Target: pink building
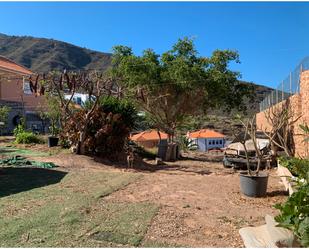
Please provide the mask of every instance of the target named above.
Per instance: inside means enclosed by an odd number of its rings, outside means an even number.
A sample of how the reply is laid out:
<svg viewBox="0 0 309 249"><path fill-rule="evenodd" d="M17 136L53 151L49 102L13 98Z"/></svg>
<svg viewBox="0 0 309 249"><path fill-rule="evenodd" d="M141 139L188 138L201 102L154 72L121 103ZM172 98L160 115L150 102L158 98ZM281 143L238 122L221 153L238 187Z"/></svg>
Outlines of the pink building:
<svg viewBox="0 0 309 249"><path fill-rule="evenodd" d="M28 69L18 64L7 58L0 56L0 106L10 106L11 110L8 123L7 132L11 132L15 127L22 116L26 116L27 128L35 130L42 131L42 122L37 114L38 108L44 104L42 96L36 96L30 91L29 84L27 80L34 73Z"/></svg>

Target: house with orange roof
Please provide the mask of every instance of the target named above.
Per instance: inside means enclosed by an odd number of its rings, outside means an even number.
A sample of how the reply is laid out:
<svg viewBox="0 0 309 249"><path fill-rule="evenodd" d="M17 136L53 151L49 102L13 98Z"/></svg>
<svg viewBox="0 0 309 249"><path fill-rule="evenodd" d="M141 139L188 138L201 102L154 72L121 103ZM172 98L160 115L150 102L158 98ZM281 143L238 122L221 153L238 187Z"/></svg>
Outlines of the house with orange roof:
<svg viewBox="0 0 309 249"><path fill-rule="evenodd" d="M224 147L225 143L225 135L222 134L213 130L207 129L203 129L196 131L192 132L188 132L187 135L188 139L194 142L194 144L198 145L198 150L201 151L207 151L213 149L219 149Z"/></svg>
<svg viewBox="0 0 309 249"><path fill-rule="evenodd" d="M42 126L42 121L37 113L38 107L44 105L43 98L40 96L35 96L30 90L30 86L28 80L30 76L35 74L30 70L3 56L0 56L0 106L9 106L11 110L9 114L9 119L8 123L7 132L11 132L15 127L18 123L21 117L24 116L26 117L26 122L27 128L35 130L40 130L40 126Z"/></svg>
<svg viewBox="0 0 309 249"><path fill-rule="evenodd" d="M152 148L158 146L159 141L161 136L161 140L163 140L167 141L168 137L169 136L165 133L160 131L160 132L154 129L150 129L152 130L148 130L140 132L131 136L130 139L139 145L144 147L147 148Z"/></svg>

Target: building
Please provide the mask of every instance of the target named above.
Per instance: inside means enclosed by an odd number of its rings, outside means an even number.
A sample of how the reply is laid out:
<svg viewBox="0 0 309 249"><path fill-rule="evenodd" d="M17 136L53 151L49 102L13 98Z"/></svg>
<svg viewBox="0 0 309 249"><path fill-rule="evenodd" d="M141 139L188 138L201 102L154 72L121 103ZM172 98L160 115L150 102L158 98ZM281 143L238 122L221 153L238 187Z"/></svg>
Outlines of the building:
<svg viewBox="0 0 309 249"><path fill-rule="evenodd" d="M72 102L73 102L78 105L80 106L84 106L87 101L89 100L89 96L88 94L78 93L74 93L73 97L72 98ZM71 98L71 94L65 94L64 97L65 99L69 100ZM95 96L91 96L91 100L95 101Z"/></svg>
<svg viewBox="0 0 309 249"><path fill-rule="evenodd" d="M225 143L225 136L222 134L213 130L206 129L202 129L197 131L192 132L188 132L187 137L197 145L198 145L198 150L201 151L207 151L211 149L219 149L224 147Z"/></svg>
<svg viewBox="0 0 309 249"><path fill-rule="evenodd" d="M160 139L159 136L158 131L154 129L150 130L148 130L135 134L129 138L140 146L142 146L146 148L150 148L157 147L158 144ZM163 132L159 132L160 134L161 140L167 141L168 137L168 135L167 134Z"/></svg>
<svg viewBox="0 0 309 249"><path fill-rule="evenodd" d="M40 96L36 96L30 91L30 87L29 83L27 79L34 73L28 69L3 56L0 56L0 106L9 106L11 110L9 114L9 118L5 133L11 133L18 123L21 117L26 116L26 124L27 128L36 131L43 131L44 128L42 124L42 121L37 113L39 107L44 105L43 98Z"/></svg>

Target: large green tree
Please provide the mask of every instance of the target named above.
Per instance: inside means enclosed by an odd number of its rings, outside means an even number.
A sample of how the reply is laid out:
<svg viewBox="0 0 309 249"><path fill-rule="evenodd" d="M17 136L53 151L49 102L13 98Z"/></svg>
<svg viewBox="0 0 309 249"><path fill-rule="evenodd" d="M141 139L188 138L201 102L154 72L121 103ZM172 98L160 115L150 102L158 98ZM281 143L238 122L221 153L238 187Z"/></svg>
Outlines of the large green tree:
<svg viewBox="0 0 309 249"><path fill-rule="evenodd" d="M148 113L153 122L157 128L166 132L173 139L177 127L182 124L186 116L191 115L196 115L204 113L211 108L216 108L224 106L225 110L230 110L241 105L243 96L249 93L249 88L238 82L239 73L231 70L227 67L231 61L239 63L239 57L237 52L229 50L215 50L210 57L206 57L200 56L195 48L193 40L188 38L184 38L179 40L170 50L160 55L156 54L152 49L145 50L141 56L135 55L130 47L122 46L115 46L113 53L113 74L125 89L127 94L135 99L141 109Z"/></svg>

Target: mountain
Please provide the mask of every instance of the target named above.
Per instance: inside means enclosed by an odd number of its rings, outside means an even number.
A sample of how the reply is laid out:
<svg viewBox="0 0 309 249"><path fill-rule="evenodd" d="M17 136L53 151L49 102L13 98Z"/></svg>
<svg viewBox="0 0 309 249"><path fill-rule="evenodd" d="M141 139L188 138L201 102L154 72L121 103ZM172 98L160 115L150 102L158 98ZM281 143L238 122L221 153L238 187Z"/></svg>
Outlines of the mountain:
<svg viewBox="0 0 309 249"><path fill-rule="evenodd" d="M64 42L52 39L29 37L31 36L10 36L0 33L0 55L7 57L28 68L35 72L47 72L56 69L61 70L65 69L72 70L105 69L111 64L111 54L95 51L77 46ZM269 93L272 89L268 87L255 84L256 83L242 82L245 84L252 84L255 93L255 97L253 101L245 101L246 104L250 113L253 113L259 110L259 104L264 98L265 94Z"/></svg>
<svg viewBox="0 0 309 249"><path fill-rule="evenodd" d="M7 57L35 72L45 72L57 69L60 70L66 69L71 70L105 69L111 64L111 54L94 51L89 49L83 48L64 42L51 39L40 38L36 38L28 36L10 36L0 33L0 55Z"/></svg>

